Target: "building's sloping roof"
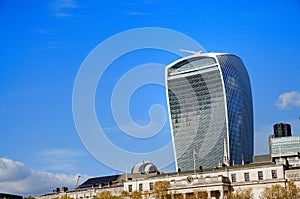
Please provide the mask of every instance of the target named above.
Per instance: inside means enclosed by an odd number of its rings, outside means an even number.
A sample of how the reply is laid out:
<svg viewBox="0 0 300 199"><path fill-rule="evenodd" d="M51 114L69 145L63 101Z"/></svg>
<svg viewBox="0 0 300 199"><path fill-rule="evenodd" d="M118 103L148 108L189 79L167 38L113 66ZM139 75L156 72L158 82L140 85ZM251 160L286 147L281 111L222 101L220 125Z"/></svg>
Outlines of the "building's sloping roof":
<svg viewBox="0 0 300 199"><path fill-rule="evenodd" d="M100 183L102 187L106 187L109 185L115 186L116 185L122 185L124 181L129 180L145 178L158 175L160 174L158 173L154 172L156 173L141 174L143 173L124 174L122 174L107 176L98 177L90 178L83 183L79 186L78 185L77 189L82 189L95 187L95 188L100 186Z"/></svg>
<svg viewBox="0 0 300 199"><path fill-rule="evenodd" d="M81 189L84 188L88 188L97 186L98 187L101 183L102 185L103 186L108 186L111 182L111 184L115 183L113 184L118 183L116 182L121 179L119 178L123 175L110 175L112 176L107 176L91 178L86 181L77 188Z"/></svg>
<svg viewBox="0 0 300 199"><path fill-rule="evenodd" d="M0 199L6 198L7 199L22 199L23 197L19 195L4 193L0 193Z"/></svg>

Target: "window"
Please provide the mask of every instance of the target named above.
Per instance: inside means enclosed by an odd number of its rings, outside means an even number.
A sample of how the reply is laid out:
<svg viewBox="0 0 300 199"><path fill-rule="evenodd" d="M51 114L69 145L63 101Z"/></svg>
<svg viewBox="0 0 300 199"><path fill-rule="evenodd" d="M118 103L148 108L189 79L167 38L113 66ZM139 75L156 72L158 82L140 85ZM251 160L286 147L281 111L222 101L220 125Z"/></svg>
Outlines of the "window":
<svg viewBox="0 0 300 199"><path fill-rule="evenodd" d="M270 171L272 172L272 179L276 179L277 177L277 171L275 170Z"/></svg>
<svg viewBox="0 0 300 199"><path fill-rule="evenodd" d="M139 191L143 191L143 184L141 182L139 185Z"/></svg>
<svg viewBox="0 0 300 199"><path fill-rule="evenodd" d="M128 192L132 192L132 185L128 185Z"/></svg>
<svg viewBox="0 0 300 199"><path fill-rule="evenodd" d="M249 173L244 173L244 180L246 181L250 181Z"/></svg>
<svg viewBox="0 0 300 199"><path fill-rule="evenodd" d="M236 182L236 174L231 174L231 180L232 182Z"/></svg>
<svg viewBox="0 0 300 199"><path fill-rule="evenodd" d="M258 180L263 180L263 172L262 171L258 171Z"/></svg>
<svg viewBox="0 0 300 199"><path fill-rule="evenodd" d="M153 190L153 182L150 182L149 184L150 190Z"/></svg>

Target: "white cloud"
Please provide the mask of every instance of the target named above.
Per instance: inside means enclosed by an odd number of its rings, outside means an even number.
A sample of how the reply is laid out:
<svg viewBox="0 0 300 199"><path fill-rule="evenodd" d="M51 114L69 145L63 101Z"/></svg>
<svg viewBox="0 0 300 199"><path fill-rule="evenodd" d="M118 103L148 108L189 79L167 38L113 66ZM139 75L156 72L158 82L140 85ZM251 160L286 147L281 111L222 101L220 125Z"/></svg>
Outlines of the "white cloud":
<svg viewBox="0 0 300 199"><path fill-rule="evenodd" d="M51 173L45 172L35 171L29 168L23 163L6 158L0 158L0 188L1 192L4 192L17 194L24 195L24 196L42 194L50 192L57 187L67 186L69 189L74 188L78 174L69 175L65 174L57 173ZM87 176L84 177L87 178Z"/></svg>
<svg viewBox="0 0 300 199"><path fill-rule="evenodd" d="M75 1L73 0L55 0L54 2L50 4L50 10L55 17L60 18L74 17L74 15L72 14L70 14L70 10L79 7Z"/></svg>
<svg viewBox="0 0 300 199"><path fill-rule="evenodd" d="M287 92L283 93L279 96L277 100L276 105L279 109L286 109L290 108L294 106L296 106L300 107L300 92L294 91L290 91L292 92Z"/></svg>
<svg viewBox="0 0 300 199"><path fill-rule="evenodd" d="M6 181L17 180L25 178L30 174L30 171L25 167L23 166L25 165L19 162L13 162L12 160L4 158L3 158L1 159L0 160L0 182L2 181Z"/></svg>

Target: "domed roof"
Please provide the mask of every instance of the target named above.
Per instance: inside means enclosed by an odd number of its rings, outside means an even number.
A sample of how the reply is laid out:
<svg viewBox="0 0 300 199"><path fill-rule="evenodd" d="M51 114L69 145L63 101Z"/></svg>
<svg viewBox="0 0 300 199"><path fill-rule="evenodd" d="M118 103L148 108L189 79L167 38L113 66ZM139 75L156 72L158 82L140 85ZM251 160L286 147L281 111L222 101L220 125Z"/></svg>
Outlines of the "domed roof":
<svg viewBox="0 0 300 199"><path fill-rule="evenodd" d="M154 164L149 161L143 161L139 163L138 163L132 167L131 173L139 173L144 174L153 173L157 172L157 168Z"/></svg>

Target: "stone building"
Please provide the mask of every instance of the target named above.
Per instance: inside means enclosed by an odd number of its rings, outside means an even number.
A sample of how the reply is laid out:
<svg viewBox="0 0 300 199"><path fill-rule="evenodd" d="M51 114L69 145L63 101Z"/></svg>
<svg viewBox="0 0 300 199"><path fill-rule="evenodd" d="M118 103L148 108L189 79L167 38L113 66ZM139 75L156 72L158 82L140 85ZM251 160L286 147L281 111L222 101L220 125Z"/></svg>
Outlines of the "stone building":
<svg viewBox="0 0 300 199"><path fill-rule="evenodd" d="M209 198L222 199L226 197L230 191L234 192L240 189L244 189L251 188L255 198L259 198L260 193L267 187L270 187L277 184L283 186L290 180L294 181L297 186L300 187L300 168L294 167L290 168L282 164L277 164L270 162L258 162L242 165L237 165L222 167L218 167L211 169L206 169L187 172L161 173L160 172L152 173L135 173L93 178L88 180L77 188L77 189L64 192L53 192L36 197L39 199L50 199L61 196L66 195L76 199L90 199L104 191L110 191L112 195L121 195L123 191L130 193L137 190L141 192L144 198L146 198L145 194L147 194L148 198L154 198L154 194L152 194L154 184L158 181L169 181L170 185L168 191L172 198L180 198L184 199L195 192L200 190L208 192Z"/></svg>

